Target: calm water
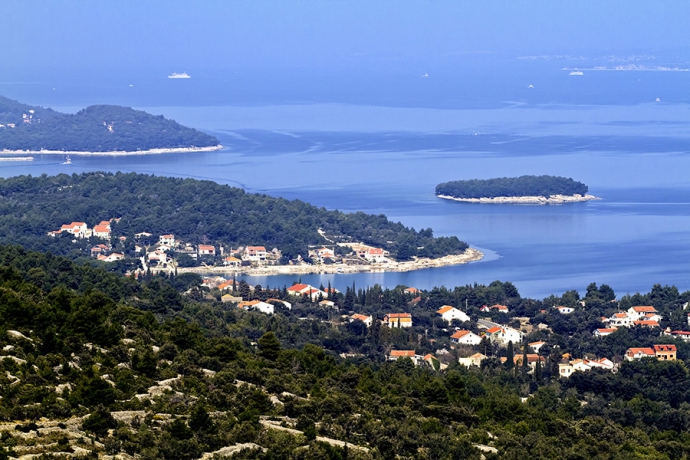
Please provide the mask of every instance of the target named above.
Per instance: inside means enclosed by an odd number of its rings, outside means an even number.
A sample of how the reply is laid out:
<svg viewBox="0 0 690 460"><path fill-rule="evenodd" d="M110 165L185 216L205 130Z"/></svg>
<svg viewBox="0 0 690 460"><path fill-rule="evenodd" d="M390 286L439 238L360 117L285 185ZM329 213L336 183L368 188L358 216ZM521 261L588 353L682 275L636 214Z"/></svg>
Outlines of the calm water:
<svg viewBox="0 0 690 460"><path fill-rule="evenodd" d="M0 94L20 100L72 111L93 102L131 105L215 134L227 148L212 153L124 157L73 157L73 166L60 165L62 158L38 155L33 163L0 163L0 176L105 170L200 178L245 188L249 191L305 200L325 208L384 214L415 228L433 227L436 235L455 235L484 251L487 257L480 263L412 272L317 276L302 276L302 281L336 286L381 284L391 287L401 284L425 288L500 280L514 282L524 296L541 297L571 289L583 291L590 282L610 284L618 294L648 291L654 283L674 284L682 290L690 289L690 186L687 182L690 108L685 99L690 75L677 73L589 73L583 77L570 77L561 71L539 72L521 68L508 77L488 79L466 76L465 85L455 85L449 76L437 78L399 77L387 85L380 79L372 82L350 81L352 88L316 82L313 86L282 83L215 79L118 81L79 85L55 81L0 83ZM484 178L522 174L560 174L586 182L601 201L558 206L467 205L438 199L432 194L436 183L453 179ZM296 277L251 278L251 282L273 286L289 285ZM260 88L273 88L273 92L262 93Z"/></svg>

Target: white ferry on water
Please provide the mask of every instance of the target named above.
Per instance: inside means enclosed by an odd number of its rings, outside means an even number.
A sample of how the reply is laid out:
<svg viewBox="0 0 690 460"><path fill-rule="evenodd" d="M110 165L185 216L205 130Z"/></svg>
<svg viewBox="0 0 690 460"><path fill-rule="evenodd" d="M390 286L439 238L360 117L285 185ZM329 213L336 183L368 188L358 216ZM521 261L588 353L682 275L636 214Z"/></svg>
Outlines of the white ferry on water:
<svg viewBox="0 0 690 460"><path fill-rule="evenodd" d="M185 72L181 73L179 73L173 72L172 74L167 77L170 79L188 79L192 77Z"/></svg>
<svg viewBox="0 0 690 460"><path fill-rule="evenodd" d="M581 71L571 71L569 75L572 76L582 76L585 74Z"/></svg>

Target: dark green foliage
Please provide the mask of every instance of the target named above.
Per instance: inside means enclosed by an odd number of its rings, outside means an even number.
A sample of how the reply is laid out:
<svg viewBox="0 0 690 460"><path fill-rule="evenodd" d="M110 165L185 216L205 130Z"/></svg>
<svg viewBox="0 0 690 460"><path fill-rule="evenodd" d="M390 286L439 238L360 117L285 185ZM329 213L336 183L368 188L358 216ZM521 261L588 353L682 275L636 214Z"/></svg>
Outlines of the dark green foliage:
<svg viewBox="0 0 690 460"><path fill-rule="evenodd" d="M33 177L23 176L0 180L0 244L18 244L28 249L46 251L76 259L88 257L90 247L101 241L80 240L74 243L68 234L50 238L47 233L73 221L82 221L91 226L104 219L122 217L121 221L113 226L113 233L134 239L133 234L145 231L158 235L172 233L186 242L232 246L252 244L281 249L285 260L308 255L308 246L326 243L317 230L321 229L328 235L341 241L359 241L388 250L394 255L402 248L404 259L414 255L436 257L463 252L469 246L455 237L434 238L431 229L418 231L390 221L384 215L350 214L318 208L298 200L289 201L264 195L248 194L241 190L209 181L156 177L137 174L88 173L84 174ZM50 280L52 274L37 270L32 276L38 284ZM121 248L127 257L135 258L134 245Z"/></svg>
<svg viewBox="0 0 690 460"><path fill-rule="evenodd" d="M653 331L632 328L595 341L587 332L593 319L616 310L607 288L590 286L584 307L572 291L543 301L522 298L512 284L500 282L420 292L421 301L411 304L403 286L391 290L376 286L360 290L354 286L334 299L341 305L348 294L353 308L378 317L393 309L413 312L415 324L411 331L390 330L377 323L363 330L338 321L307 299L294 300L293 309L270 316L236 309L212 300L180 294L193 279L179 281L160 277L138 283L91 267L84 268L59 257L46 258L11 247L0 247L0 284L2 323L0 346L13 345L3 352L24 360L0 359L0 420L20 420L18 431L46 436L42 417L66 421L57 427L66 430L70 416L86 416L81 424L100 455L122 452L145 459L191 459L236 443L254 443L267 449L246 449L235 458L281 459L480 458L684 458L690 455L690 373L685 363L690 345L676 342L683 359L674 362L644 361L622 363L617 373L594 370L559 380L553 372L562 352L617 357L627 348L672 340ZM527 315L554 328L554 332L535 330L527 341L544 338L552 349L541 348L547 363L530 374L526 368L508 369L497 358L523 354L518 344L510 350L496 348L480 369L459 367L452 352L442 358L449 367L446 371L413 363L409 358L387 363L382 357L393 346L413 348L422 355L447 345L449 331L434 321L436 308L444 304L458 305L473 317L487 300L508 304L513 315ZM637 300L652 300L672 315L681 311L688 294L658 284L651 293L629 296ZM72 314L83 311L97 331L107 331L113 323L120 327L114 339L101 340L102 349L88 341L94 338ZM163 379L172 388L144 403L135 397ZM79 291L76 279L89 279L94 287L109 279L117 300L92 287ZM152 300L168 289L176 306L151 313ZM115 423L112 411L141 410L145 414L130 422ZM320 435L371 449L367 452L324 444ZM4 433L0 437L0 455L16 446L20 437ZM566 299L577 308L571 315L560 315L553 307ZM61 452L68 452L70 440L63 436L50 441ZM267 421L302 432L298 435L265 427ZM16 328L32 340L16 341L5 333ZM72 387L58 398L53 389L58 382ZM490 445L499 451L479 453L474 444ZM48 347L48 334L39 329L54 331L55 341ZM360 354L343 360L337 355L344 351ZM467 352L483 351L486 342ZM8 374L22 380L11 385ZM34 276L37 268L46 273L45 277ZM61 283L56 284L54 272L59 271Z"/></svg>
<svg viewBox="0 0 690 460"><path fill-rule="evenodd" d="M484 198L507 197L542 196L548 197L552 195L572 195L576 194L585 195L589 189L586 185L569 178L543 175L539 176L526 176L511 178L498 178L483 180L478 179L448 182L437 185L436 190L436 195L443 195L458 198Z"/></svg>
<svg viewBox="0 0 690 460"><path fill-rule="evenodd" d="M82 428L86 431L90 431L100 436L104 436L108 430L116 427L117 423L109 411L102 408L99 408L89 415L82 424Z"/></svg>
<svg viewBox="0 0 690 460"><path fill-rule="evenodd" d="M25 105L0 96L0 124L15 123L17 127L0 129L0 149L17 150L55 150L105 152L110 151L132 151L162 148L204 147L218 145L219 141L214 137L180 125L174 121L129 108L109 105L90 106L74 114L64 114L47 109ZM30 123L24 123L23 114L29 115L29 110L34 110Z"/></svg>
<svg viewBox="0 0 690 460"><path fill-rule="evenodd" d="M279 357L280 351L280 343L273 332L269 331L262 336L258 341L258 345L260 350L261 356L269 360L274 361Z"/></svg>

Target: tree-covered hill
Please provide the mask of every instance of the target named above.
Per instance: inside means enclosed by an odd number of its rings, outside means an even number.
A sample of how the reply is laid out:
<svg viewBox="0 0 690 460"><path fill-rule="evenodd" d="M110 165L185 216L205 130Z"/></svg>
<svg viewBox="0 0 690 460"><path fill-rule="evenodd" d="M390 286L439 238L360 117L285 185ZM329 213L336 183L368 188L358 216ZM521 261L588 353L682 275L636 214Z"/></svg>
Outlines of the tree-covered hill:
<svg viewBox="0 0 690 460"><path fill-rule="evenodd" d="M137 174L87 173L83 174L33 177L27 176L0 179L0 243L20 244L29 249L51 251L57 254L73 254L76 247L69 236L48 237L47 233L73 221L85 222L92 226L102 220L120 217L121 221L113 225L113 234L127 236L133 246L134 233L149 232L155 235L173 233L178 238L196 244L263 245L270 249L276 247L282 251L285 258L308 257L308 245L324 244L327 240L318 232L321 228L329 238L339 241L359 241L385 249L402 258L418 256L436 257L464 252L468 245L455 237L434 237L431 229L414 230L390 221L384 215L368 215L360 212L351 214L319 208L304 202L248 193L240 189L207 181L159 177Z"/></svg>
<svg viewBox="0 0 690 460"><path fill-rule="evenodd" d="M441 195L464 199L508 197L543 196L548 198L552 195L585 195L588 190L587 186L570 178L544 175L538 176L527 175L513 178L506 177L483 180L478 179L446 182L436 186L436 195Z"/></svg>
<svg viewBox="0 0 690 460"><path fill-rule="evenodd" d="M97 105L88 107L74 114L65 114L38 107L29 106L0 96L0 150L55 150L97 152L120 151L133 151L164 148L179 148L216 146L220 143L215 137L181 125L174 121L129 108L111 105Z"/></svg>
<svg viewBox="0 0 690 460"><path fill-rule="evenodd" d="M681 459L690 456L690 373L687 367L690 345L677 339L679 361L622 361L616 373L600 370L577 372L568 379L558 379L558 363L564 352L580 358L587 346L607 351L673 340L644 329L596 340L586 333L587 319L612 309L610 287L589 285L583 306L573 291L556 300L579 305L575 315L544 314L554 301L521 298L512 284L499 282L420 292L421 301L411 304L402 287L391 290L374 287L338 293L334 298L339 314L324 310L315 300L291 298L293 309L280 309L270 316L219 302L217 291L208 291L197 275L124 277L48 254L31 253L15 246L0 247L0 459L36 454L37 458L130 458L176 460L219 458L236 447L238 459L348 460L524 458L535 459ZM449 329L434 312L442 303L460 303L474 316L484 301L508 302L514 315L530 315L554 328L534 330L526 340L544 340L545 366L538 371L500 361L511 352L484 341L471 350L445 350L446 369L404 358L391 363L383 358L390 349L414 349L418 354L437 353L448 344ZM690 293L679 294L675 288L655 286L652 292L627 301L643 301L680 314ZM381 326L381 312L409 310L419 324L409 331ZM350 309L375 315L373 327L337 319ZM464 367L457 363L458 352L480 352L490 356L479 366ZM285 298L285 290L256 289L246 294L256 299ZM337 356L344 349L350 352L348 357Z"/></svg>

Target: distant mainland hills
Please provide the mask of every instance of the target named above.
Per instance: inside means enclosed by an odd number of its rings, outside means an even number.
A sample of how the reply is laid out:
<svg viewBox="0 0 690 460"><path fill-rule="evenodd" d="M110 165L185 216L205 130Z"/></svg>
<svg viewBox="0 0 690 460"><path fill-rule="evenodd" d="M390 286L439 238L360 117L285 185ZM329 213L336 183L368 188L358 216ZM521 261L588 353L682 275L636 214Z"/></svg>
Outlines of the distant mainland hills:
<svg viewBox="0 0 690 460"><path fill-rule="evenodd" d="M177 151L190 150L209 150L221 147L218 139L210 135L182 125L172 120L127 107L112 105L95 105L85 108L74 114L61 113L49 108L28 105L0 96L0 152L41 152L53 153L66 152L73 153L140 152L170 150Z"/></svg>

